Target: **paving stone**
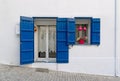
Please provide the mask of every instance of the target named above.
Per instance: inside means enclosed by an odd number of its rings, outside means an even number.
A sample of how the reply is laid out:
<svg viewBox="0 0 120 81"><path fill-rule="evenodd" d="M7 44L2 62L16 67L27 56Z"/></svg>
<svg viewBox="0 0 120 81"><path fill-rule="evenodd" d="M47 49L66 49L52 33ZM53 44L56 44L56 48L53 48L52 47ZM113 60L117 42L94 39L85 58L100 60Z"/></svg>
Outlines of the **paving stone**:
<svg viewBox="0 0 120 81"><path fill-rule="evenodd" d="M104 76L92 75L86 74L76 73L62 72L58 71L54 71L46 69L37 68L37 69L34 68L20 67L11 66L3 65L0 64L0 81L120 81L120 77L114 77Z"/></svg>

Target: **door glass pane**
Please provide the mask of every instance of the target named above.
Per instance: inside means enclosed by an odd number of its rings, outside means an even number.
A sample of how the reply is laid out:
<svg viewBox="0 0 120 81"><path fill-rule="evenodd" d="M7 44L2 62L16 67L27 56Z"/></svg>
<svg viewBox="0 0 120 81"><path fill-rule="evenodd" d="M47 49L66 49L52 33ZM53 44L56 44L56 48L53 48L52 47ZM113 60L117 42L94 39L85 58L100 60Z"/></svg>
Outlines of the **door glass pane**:
<svg viewBox="0 0 120 81"><path fill-rule="evenodd" d="M48 29L49 35L48 33L49 37L48 35L49 38L48 41L49 39L48 43L49 41L48 45L49 43L48 48L49 54L49 58L56 58L56 27L54 26L49 26L49 31Z"/></svg>
<svg viewBox="0 0 120 81"><path fill-rule="evenodd" d="M38 32L39 30L38 35L38 57L41 58L46 58L46 27L45 26L42 26L38 27Z"/></svg>

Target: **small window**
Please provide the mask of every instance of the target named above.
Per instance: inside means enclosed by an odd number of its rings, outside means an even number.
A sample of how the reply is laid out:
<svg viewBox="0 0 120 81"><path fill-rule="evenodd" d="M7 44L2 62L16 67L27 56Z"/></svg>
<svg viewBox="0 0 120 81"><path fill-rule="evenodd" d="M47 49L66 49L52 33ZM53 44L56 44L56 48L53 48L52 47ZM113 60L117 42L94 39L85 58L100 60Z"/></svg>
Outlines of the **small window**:
<svg viewBox="0 0 120 81"><path fill-rule="evenodd" d="M91 23L90 19L76 19L76 44L78 44L85 45L90 44L90 32L91 26L90 21Z"/></svg>

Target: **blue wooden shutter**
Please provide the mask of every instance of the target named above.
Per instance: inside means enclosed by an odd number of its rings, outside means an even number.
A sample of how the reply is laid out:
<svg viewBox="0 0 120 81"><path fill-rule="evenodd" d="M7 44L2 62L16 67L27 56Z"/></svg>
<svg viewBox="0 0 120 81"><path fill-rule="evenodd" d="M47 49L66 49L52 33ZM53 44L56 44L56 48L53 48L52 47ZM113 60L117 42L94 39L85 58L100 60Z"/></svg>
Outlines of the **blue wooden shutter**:
<svg viewBox="0 0 120 81"><path fill-rule="evenodd" d="M56 58L57 63L68 63L68 51L67 38L67 18L58 18L57 21L57 27L56 25L57 29L56 27L57 33L56 31L57 35L57 38L56 36L57 40L56 38L57 42L57 46L56 51L57 51Z"/></svg>
<svg viewBox="0 0 120 81"><path fill-rule="evenodd" d="M68 35L67 36L68 44L73 44L71 45L75 44L75 19L73 18L68 18L67 27L67 33Z"/></svg>
<svg viewBox="0 0 120 81"><path fill-rule="evenodd" d="M100 43L100 19L98 18L94 18L92 19L91 28L91 44L95 45L99 45Z"/></svg>
<svg viewBox="0 0 120 81"><path fill-rule="evenodd" d="M20 19L20 64L24 64L33 63L34 61L34 27L33 18L25 17L21 16Z"/></svg>

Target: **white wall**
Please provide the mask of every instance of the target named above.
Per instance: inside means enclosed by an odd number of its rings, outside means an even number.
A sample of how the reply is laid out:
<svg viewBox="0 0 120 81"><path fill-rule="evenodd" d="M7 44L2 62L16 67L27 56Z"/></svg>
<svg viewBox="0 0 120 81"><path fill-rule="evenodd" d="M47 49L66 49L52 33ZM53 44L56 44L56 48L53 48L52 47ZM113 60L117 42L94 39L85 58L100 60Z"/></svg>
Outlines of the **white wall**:
<svg viewBox="0 0 120 81"><path fill-rule="evenodd" d="M70 17L89 16L101 18L101 42L100 46L81 46L77 45L73 46L74 47L69 50L70 51L69 56L70 60L69 64L58 64L57 67L55 63L55 67L57 68L53 68L62 71L77 72L93 74L108 75L114 75L114 51L115 53L114 46L114 0L89 0L91 1L85 0L0 0L0 47L0 63L8 64L19 65L19 58L20 60L19 53L19 44L20 44L19 40L19 36L15 34L15 27L19 22L20 16L46 16L51 17L49 16L64 17ZM37 67L37 66L41 67L41 63L39 66L39 64L35 65L34 64L32 65Z"/></svg>
<svg viewBox="0 0 120 81"><path fill-rule="evenodd" d="M117 37L116 43L116 48L117 46L116 51L117 55L116 53L117 58L116 62L118 63L116 64L117 66L116 65L117 75L119 75L120 77L120 1L118 0L117 1L117 2L116 6L117 4L116 13L117 11L116 16L116 21L117 19L116 26L117 26L116 29L116 39Z"/></svg>

